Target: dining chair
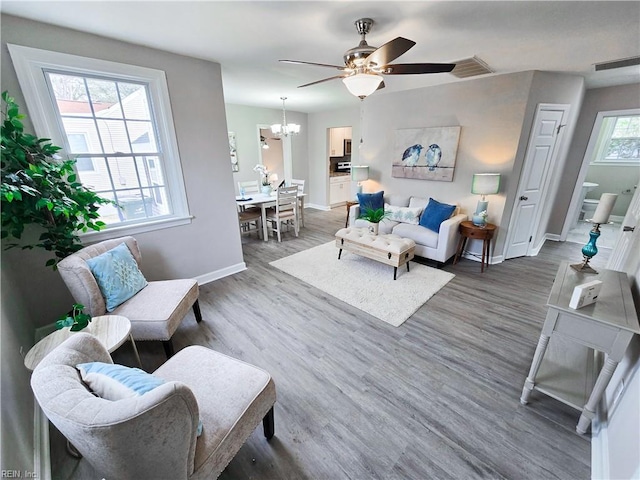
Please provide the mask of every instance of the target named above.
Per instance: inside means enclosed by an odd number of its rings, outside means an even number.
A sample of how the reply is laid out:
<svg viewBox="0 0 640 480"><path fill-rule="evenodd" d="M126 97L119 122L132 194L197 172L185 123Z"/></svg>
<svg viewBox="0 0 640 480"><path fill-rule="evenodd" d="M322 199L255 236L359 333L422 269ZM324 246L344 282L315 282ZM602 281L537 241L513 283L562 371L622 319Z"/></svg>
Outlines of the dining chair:
<svg viewBox="0 0 640 480"><path fill-rule="evenodd" d="M275 208L268 209L266 220L272 224L272 230L277 233L278 241L281 242L282 226L286 224L288 226L293 224L296 237L298 236L299 229L298 214L298 187L296 186L277 188L276 195L276 199Z"/></svg>
<svg viewBox="0 0 640 480"><path fill-rule="evenodd" d="M241 196L244 189L245 196L249 196L257 194L261 192L260 186L258 180L251 181L238 181L238 190Z"/></svg>
<svg viewBox="0 0 640 480"><path fill-rule="evenodd" d="M305 186L305 180L295 179L291 179L290 183L292 187L297 185L299 194L303 194ZM303 201L300 199L298 199L300 222L300 226L304 226L304 214Z"/></svg>
<svg viewBox="0 0 640 480"><path fill-rule="evenodd" d="M257 231L259 237L261 237L262 225L262 215L260 209L253 208L253 209L240 210L238 214L241 232L241 234L249 233L253 231Z"/></svg>

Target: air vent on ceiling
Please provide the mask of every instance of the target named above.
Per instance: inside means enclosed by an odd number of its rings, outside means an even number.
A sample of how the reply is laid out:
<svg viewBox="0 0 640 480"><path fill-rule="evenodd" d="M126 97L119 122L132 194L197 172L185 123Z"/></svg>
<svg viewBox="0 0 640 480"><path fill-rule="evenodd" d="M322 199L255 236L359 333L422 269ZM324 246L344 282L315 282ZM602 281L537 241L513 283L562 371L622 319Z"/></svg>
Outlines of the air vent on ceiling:
<svg viewBox="0 0 640 480"><path fill-rule="evenodd" d="M459 78L464 78L486 74L493 72L487 64L475 56L474 57L453 62L456 64L455 68L449 73Z"/></svg>
<svg viewBox="0 0 640 480"><path fill-rule="evenodd" d="M626 67L631 66L640 65L640 57L632 57L628 58L616 60L595 64L595 70L597 71L613 69Z"/></svg>

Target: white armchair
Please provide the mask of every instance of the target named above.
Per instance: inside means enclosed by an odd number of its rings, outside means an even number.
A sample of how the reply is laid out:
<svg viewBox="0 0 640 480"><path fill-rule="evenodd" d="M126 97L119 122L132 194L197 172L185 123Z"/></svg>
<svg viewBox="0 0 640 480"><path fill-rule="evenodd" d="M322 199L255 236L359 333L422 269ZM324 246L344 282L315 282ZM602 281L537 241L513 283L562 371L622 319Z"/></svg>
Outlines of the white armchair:
<svg viewBox="0 0 640 480"><path fill-rule="evenodd" d="M117 400L109 400L95 396L81 379L76 365L89 362L113 363L111 358L100 342L90 334L78 332L45 357L32 373L31 384L36 399L46 416L94 468L103 479L215 479L223 471L259 423L263 422L265 436L269 439L274 435L273 405L276 399L275 385L270 375L263 370L201 346L189 346L179 352L152 374L166 382L141 395ZM201 436L197 436L199 420L203 426Z"/></svg>

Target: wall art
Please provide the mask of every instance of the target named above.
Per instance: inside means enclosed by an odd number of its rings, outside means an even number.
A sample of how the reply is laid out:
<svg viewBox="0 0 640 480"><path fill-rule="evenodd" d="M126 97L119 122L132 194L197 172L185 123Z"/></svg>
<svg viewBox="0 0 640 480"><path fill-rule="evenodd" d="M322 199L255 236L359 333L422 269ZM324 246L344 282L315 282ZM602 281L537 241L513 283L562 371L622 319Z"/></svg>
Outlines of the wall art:
<svg viewBox="0 0 640 480"><path fill-rule="evenodd" d="M238 172L239 168L237 155L236 140L236 136L235 132L228 132L229 145L230 151L230 156L232 168L232 172Z"/></svg>
<svg viewBox="0 0 640 480"><path fill-rule="evenodd" d="M396 131L396 140L392 170L392 177L452 182L461 127L457 126L445 127L422 128L412 129L401 129Z"/></svg>

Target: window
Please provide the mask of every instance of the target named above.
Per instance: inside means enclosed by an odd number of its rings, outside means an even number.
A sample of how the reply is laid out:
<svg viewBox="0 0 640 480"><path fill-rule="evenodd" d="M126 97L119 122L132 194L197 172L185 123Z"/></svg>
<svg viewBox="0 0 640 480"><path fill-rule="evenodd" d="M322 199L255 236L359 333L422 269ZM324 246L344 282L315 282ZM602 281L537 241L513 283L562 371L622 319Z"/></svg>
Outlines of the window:
<svg viewBox="0 0 640 480"><path fill-rule="evenodd" d="M189 222L187 206L164 73L160 71L13 45L9 45L10 51L37 135L51 138L53 142L63 148L63 153L77 160L76 166L79 180L87 187L116 204L100 207L101 218L107 225L107 229L136 227L127 234Z"/></svg>
<svg viewBox="0 0 640 480"><path fill-rule="evenodd" d="M591 163L597 164L640 165L640 114L633 111L625 112L599 112L596 122L596 126L598 133L597 141Z"/></svg>

